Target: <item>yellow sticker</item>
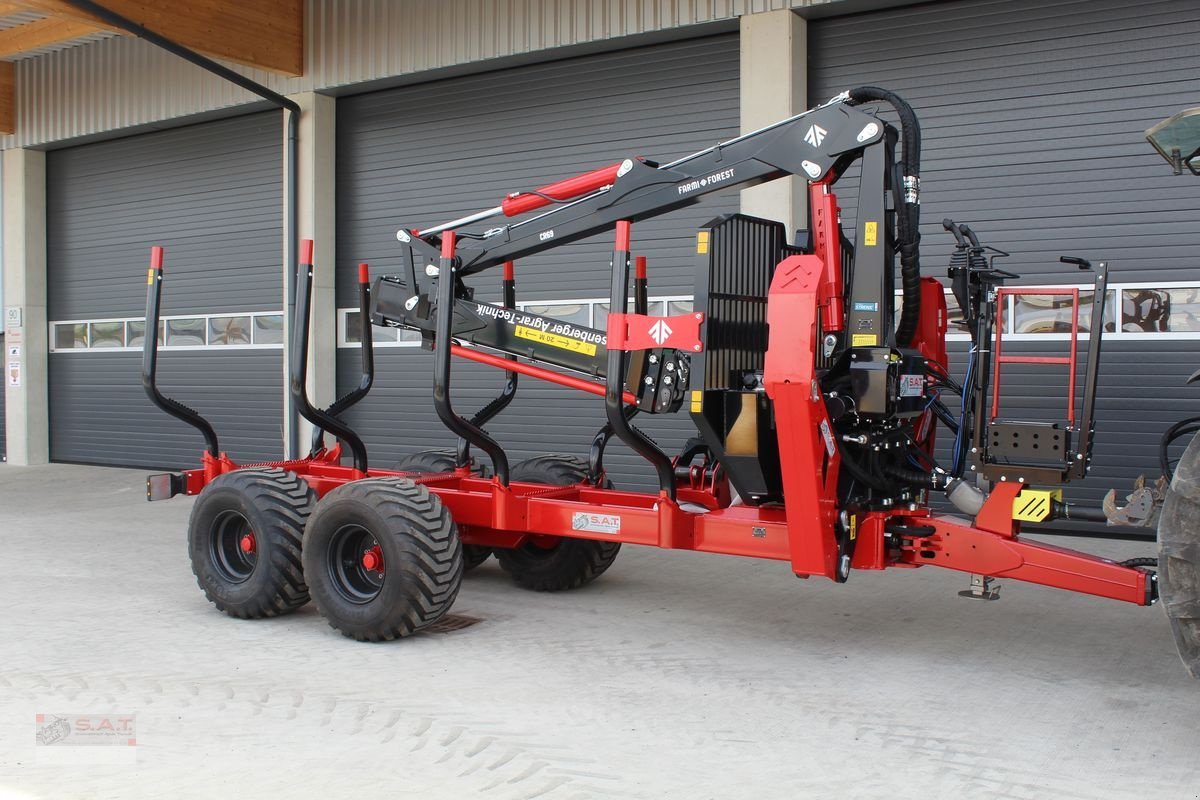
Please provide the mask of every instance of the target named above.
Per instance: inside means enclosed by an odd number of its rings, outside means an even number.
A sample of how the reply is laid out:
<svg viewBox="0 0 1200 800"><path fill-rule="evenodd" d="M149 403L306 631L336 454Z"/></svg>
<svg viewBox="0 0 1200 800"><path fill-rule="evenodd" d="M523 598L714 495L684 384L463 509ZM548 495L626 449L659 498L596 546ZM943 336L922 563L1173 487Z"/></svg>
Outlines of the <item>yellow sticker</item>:
<svg viewBox="0 0 1200 800"><path fill-rule="evenodd" d="M595 344L559 335L541 331L537 329L518 325L514 327L516 337L591 356L596 354L598 348Z"/></svg>
<svg viewBox="0 0 1200 800"><path fill-rule="evenodd" d="M853 334L851 343L853 347L865 347L876 346L878 343L878 336L875 334Z"/></svg>
<svg viewBox="0 0 1200 800"><path fill-rule="evenodd" d="M877 246L878 225L877 221L866 221L864 229L864 246Z"/></svg>
<svg viewBox="0 0 1200 800"><path fill-rule="evenodd" d="M691 413L700 413L703 409L703 392L700 390L693 390L691 394Z"/></svg>
<svg viewBox="0 0 1200 800"><path fill-rule="evenodd" d="M709 252L710 236L710 231L699 231L697 235L697 246L696 250L697 254L706 254Z"/></svg>
<svg viewBox="0 0 1200 800"><path fill-rule="evenodd" d="M155 271L152 267L148 270L147 285L153 284L154 280Z"/></svg>
<svg viewBox="0 0 1200 800"><path fill-rule="evenodd" d="M857 515L851 515L850 520L849 537L851 541L855 541L857 534Z"/></svg>

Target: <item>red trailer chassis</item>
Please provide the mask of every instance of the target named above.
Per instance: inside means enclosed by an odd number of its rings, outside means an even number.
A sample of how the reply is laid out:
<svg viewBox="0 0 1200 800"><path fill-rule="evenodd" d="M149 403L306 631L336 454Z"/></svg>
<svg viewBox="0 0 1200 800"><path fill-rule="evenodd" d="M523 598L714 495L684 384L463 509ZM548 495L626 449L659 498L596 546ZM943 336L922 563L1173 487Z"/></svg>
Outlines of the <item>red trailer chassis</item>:
<svg viewBox="0 0 1200 800"><path fill-rule="evenodd" d="M322 496L341 484L367 477L405 477L428 487L450 509L464 544L509 548L520 546L528 537L563 536L766 559L789 562L797 577L834 574L812 566L827 562L830 545L813 534L811 515L790 524L784 508L727 507L702 513L685 510L665 497L586 486L558 487L517 483L502 487L493 479L473 478L468 471L433 475L370 468L366 475L339 463L342 451L336 447L309 459L240 465L222 455L217 458L205 455L203 468L185 471L187 495L197 495L217 475L250 466L274 466L298 474ZM933 514L922 508L864 515L856 522L858 543L851 566L856 569L878 570L892 567L938 566L963 572L1024 581L1149 606L1154 598L1147 572L1092 555L1022 538L1012 516L1013 500L1023 485L1005 482L993 491L974 525L961 517ZM702 490L680 489L680 500L698 505L712 504L712 494ZM576 520L580 514L600 518L592 524L614 528L614 533L594 533L579 529Z"/></svg>

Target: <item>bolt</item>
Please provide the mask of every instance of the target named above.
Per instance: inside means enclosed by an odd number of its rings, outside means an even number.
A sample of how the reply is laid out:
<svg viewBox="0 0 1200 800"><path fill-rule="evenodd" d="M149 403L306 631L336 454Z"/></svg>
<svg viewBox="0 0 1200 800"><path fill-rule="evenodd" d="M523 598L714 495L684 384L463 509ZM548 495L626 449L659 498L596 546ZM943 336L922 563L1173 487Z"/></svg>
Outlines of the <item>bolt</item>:
<svg viewBox="0 0 1200 800"><path fill-rule="evenodd" d="M646 385L652 385L654 384L654 380L651 376L647 376L644 381Z"/></svg>
<svg viewBox="0 0 1200 800"><path fill-rule="evenodd" d="M432 277L437 277L440 271L438 266L433 264L428 264L425 268L425 272L427 276Z"/></svg>
<svg viewBox="0 0 1200 800"><path fill-rule="evenodd" d="M649 364L658 364L658 355L651 354L648 358Z"/></svg>
<svg viewBox="0 0 1200 800"><path fill-rule="evenodd" d="M667 376L663 378L663 384L667 386L670 386L673 382L672 378L669 376Z"/></svg>
<svg viewBox="0 0 1200 800"><path fill-rule="evenodd" d="M700 344L697 344L693 346L693 350L697 352L701 351L701 349L702 349Z"/></svg>
<svg viewBox="0 0 1200 800"><path fill-rule="evenodd" d="M673 362L668 362L666 365L666 369L669 371L674 371L675 369L675 363Z"/></svg>
<svg viewBox="0 0 1200 800"><path fill-rule="evenodd" d="M694 314L695 319L702 321L703 319L703 314L699 313L695 313L697 314Z"/></svg>

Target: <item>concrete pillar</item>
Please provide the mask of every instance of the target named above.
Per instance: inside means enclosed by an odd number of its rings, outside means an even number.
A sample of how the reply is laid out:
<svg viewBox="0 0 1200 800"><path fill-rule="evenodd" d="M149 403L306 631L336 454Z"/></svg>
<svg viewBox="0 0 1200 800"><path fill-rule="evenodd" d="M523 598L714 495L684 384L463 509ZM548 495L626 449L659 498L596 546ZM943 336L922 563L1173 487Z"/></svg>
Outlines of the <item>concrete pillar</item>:
<svg viewBox="0 0 1200 800"><path fill-rule="evenodd" d="M45 464L49 461L47 308L45 152L11 148L3 152L3 212L4 387L6 406L6 445L8 462L15 465Z"/></svg>
<svg viewBox="0 0 1200 800"><path fill-rule="evenodd" d="M296 238L314 240L313 326L311 331L308 377L309 395L315 405L326 406L336 398L335 212L335 184L336 102L334 97L309 92L289 96L302 108L299 124L297 160L298 208ZM301 418L299 431L300 455L307 454L313 426ZM284 359L284 402L286 407L289 385L287 373L290 355ZM285 353L291 353L291 325L289 320L285 337ZM286 447L289 421L285 413L284 441Z"/></svg>
<svg viewBox="0 0 1200 800"><path fill-rule="evenodd" d="M740 19L740 126L743 134L807 110L807 22L789 9L770 12L744 15ZM743 213L784 222L790 241L797 229L807 227L807 183L803 178L789 177L741 191L741 209Z"/></svg>

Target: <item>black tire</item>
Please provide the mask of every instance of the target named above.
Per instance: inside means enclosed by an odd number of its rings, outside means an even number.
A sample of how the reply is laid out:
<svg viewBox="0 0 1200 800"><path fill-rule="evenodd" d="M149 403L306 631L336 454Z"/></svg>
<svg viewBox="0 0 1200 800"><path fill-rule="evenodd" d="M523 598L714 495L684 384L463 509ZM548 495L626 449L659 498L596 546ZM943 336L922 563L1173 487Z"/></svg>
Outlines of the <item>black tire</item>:
<svg viewBox="0 0 1200 800"><path fill-rule="evenodd" d="M404 457L392 468L397 471L404 471L425 474L451 472L456 469L457 454L454 449L435 449L416 452ZM469 571L483 564L492 554L492 549L488 546L463 544L464 571ZM472 473L483 477L487 474L482 465L472 458Z"/></svg>
<svg viewBox="0 0 1200 800"><path fill-rule="evenodd" d="M542 545L549 537L540 537L517 548L494 550L501 566L519 586L536 591L558 591L577 588L592 582L609 568L620 550L620 543L560 537L549 547ZM581 459L567 455L552 454L535 457L519 463L512 468L510 476L512 481L564 486L579 483L587 477L588 465Z"/></svg>
<svg viewBox="0 0 1200 800"><path fill-rule="evenodd" d="M1200 434L1197 434L1182 456L1165 497L1158 528L1159 553L1158 572L1158 587L1163 607L1168 617L1181 659L1193 677L1200 678Z"/></svg>
<svg viewBox="0 0 1200 800"><path fill-rule="evenodd" d="M393 470L415 472L425 474L447 472L452 472L456 469L457 453L454 448L422 450L403 457L394 465ZM478 458L472 456L471 461L472 473L485 478L489 473L485 465L481 463Z"/></svg>
<svg viewBox="0 0 1200 800"><path fill-rule="evenodd" d="M244 619L273 617L295 611L310 600L302 569L302 538L305 525L317 502L317 494L297 474L276 468L248 468L220 475L199 494L189 519L188 544L193 573L209 601L228 615Z"/></svg>
<svg viewBox="0 0 1200 800"><path fill-rule="evenodd" d="M461 546L452 517L437 497L424 487L402 478L378 478L351 482L334 489L319 502L305 529L303 558L310 591L316 606L332 627L358 641L385 641L408 636L434 623L450 609L460 588L463 569ZM363 558L367 551L378 552L382 569L372 570Z"/></svg>

